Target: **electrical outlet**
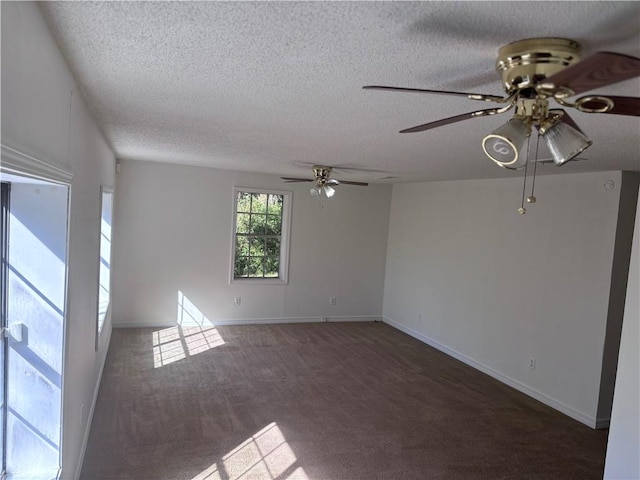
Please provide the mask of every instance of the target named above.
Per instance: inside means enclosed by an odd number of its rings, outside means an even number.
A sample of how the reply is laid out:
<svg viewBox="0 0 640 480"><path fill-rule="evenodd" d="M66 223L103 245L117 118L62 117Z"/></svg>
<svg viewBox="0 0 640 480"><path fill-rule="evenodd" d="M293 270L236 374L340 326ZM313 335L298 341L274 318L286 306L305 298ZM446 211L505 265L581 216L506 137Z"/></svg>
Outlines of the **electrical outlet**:
<svg viewBox="0 0 640 480"><path fill-rule="evenodd" d="M535 371L536 363L536 359L535 357L531 357L529 360L529 369L533 371L534 369Z"/></svg>
<svg viewBox="0 0 640 480"><path fill-rule="evenodd" d="M241 304L241 297L235 297L233 302L234 306L240 306Z"/></svg>
<svg viewBox="0 0 640 480"><path fill-rule="evenodd" d="M337 300L335 296L331 296L329 300L330 305L335 305L337 304Z"/></svg>

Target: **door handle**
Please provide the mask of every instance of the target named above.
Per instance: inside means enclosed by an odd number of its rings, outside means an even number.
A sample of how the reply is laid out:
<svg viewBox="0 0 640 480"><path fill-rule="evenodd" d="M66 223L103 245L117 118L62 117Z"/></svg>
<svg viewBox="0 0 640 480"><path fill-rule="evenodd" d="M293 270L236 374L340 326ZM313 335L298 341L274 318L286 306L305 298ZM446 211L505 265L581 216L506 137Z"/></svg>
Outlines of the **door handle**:
<svg viewBox="0 0 640 480"><path fill-rule="evenodd" d="M22 342L25 337L24 333L25 329L25 325L21 323L11 324L9 327L4 327L0 328L0 339L8 338L12 339L16 342Z"/></svg>

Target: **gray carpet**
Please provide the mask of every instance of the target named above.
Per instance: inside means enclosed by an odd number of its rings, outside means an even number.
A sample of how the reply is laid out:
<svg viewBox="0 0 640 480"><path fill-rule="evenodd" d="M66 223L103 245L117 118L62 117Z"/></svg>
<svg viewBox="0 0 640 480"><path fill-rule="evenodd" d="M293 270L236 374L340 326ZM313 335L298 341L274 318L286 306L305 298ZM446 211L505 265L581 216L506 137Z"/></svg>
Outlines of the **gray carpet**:
<svg viewBox="0 0 640 480"><path fill-rule="evenodd" d="M266 479L271 480L472 479L602 479L607 432L593 430L382 323L317 324L269 325L171 329L114 329L106 363L81 476L85 480L195 480Z"/></svg>

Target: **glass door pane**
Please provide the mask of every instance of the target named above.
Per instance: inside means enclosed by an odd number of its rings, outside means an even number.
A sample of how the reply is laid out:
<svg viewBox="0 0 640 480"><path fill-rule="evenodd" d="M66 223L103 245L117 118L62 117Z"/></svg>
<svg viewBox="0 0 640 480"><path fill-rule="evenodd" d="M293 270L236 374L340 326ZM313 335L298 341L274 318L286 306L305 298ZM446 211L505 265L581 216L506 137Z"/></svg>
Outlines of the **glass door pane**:
<svg viewBox="0 0 640 480"><path fill-rule="evenodd" d="M7 301L6 322L8 327L4 353L5 357L6 416L5 459L6 475L9 480L32 478L47 480L56 478L60 467L62 384L62 369L66 288L66 278L68 187L41 181L23 179L12 179L10 189L10 206L8 214L8 237L6 297Z"/></svg>

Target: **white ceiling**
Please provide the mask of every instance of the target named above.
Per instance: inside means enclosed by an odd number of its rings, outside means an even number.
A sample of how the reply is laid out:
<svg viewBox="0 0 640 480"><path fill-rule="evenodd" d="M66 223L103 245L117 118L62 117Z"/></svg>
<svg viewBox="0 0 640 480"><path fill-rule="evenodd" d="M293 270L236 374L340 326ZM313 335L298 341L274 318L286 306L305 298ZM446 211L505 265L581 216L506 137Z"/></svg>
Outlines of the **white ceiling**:
<svg viewBox="0 0 640 480"><path fill-rule="evenodd" d="M310 175L310 164L337 165L336 178L367 181L412 181L499 177L518 175L495 166L481 151L481 138L508 119L507 115L478 118L421 133L399 134L400 129L491 106L459 97L361 90L368 84L465 91L501 95L500 80L494 68L497 50L506 43L528 37L555 36L571 38L583 44L583 57L602 50L640 56L640 2L391 2L44 2L40 6L117 158L177 163L293 176ZM640 118L575 112L572 116L594 143L582 156L589 159L559 167L545 165L537 171L547 173L622 169L640 171ZM610 94L640 96L640 80L632 79L601 90ZM396 176L396 180L378 180L385 176Z"/></svg>

